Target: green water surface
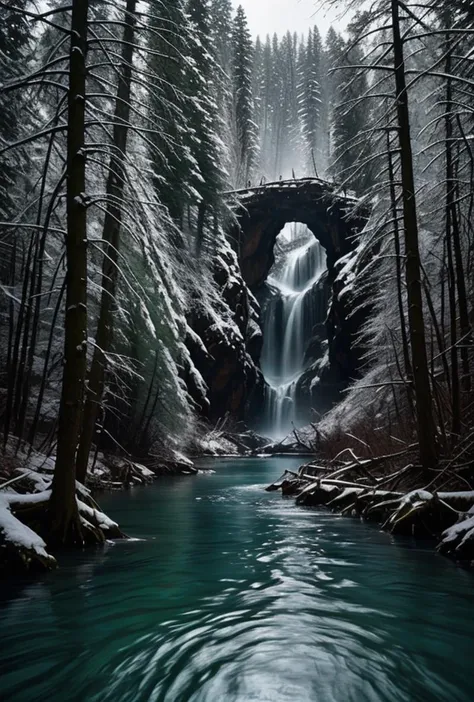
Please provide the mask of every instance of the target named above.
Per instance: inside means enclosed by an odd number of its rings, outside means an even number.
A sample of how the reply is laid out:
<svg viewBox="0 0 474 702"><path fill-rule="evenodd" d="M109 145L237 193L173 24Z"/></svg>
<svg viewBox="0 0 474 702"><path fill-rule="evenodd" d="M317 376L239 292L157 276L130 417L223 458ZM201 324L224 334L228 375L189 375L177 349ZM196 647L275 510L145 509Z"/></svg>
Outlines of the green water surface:
<svg viewBox="0 0 474 702"><path fill-rule="evenodd" d="M433 552L433 546L395 539L373 527L320 510L299 508L276 493L264 493L263 487L278 477L286 467L295 469L301 461L291 458L209 460L205 465L216 472L185 478L163 478L154 485L102 496L100 505L138 541L123 542L64 558L60 571L32 580L3 585L0 591L0 699L21 702L416 702L474 702L474 657L473 576Z"/></svg>

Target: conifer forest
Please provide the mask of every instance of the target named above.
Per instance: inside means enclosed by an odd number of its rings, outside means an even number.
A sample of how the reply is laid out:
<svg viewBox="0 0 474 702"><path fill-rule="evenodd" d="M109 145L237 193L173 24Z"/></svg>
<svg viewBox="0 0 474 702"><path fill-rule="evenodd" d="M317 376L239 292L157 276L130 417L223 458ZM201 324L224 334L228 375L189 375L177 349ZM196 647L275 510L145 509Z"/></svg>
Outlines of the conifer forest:
<svg viewBox="0 0 474 702"><path fill-rule="evenodd" d="M89 680L76 670L77 697L61 696L65 662L41 683L33 668L61 658L61 650L32 654L18 632L7 657L0 653L0 697L21 702L43 699L186 702L256 701L473 700L469 666L473 632L459 603L470 592L474 542L474 9L470 1L328 0L316 4L303 32L290 24L298 3L254 0L272 12L288 12L288 32L272 35L251 24L244 8L231 0L0 0L0 574L19 599L36 580L72 602L62 628L76 630L72 603L86 570L105 581L94 610L79 597L83 617L122 617L118 601L133 590L132 569L144 580L137 596L150 619L138 614L115 632L117 645L84 633L84 651L97 646L97 670ZM355 660L338 688L339 661L322 634L325 624L302 599L316 570L328 566L324 581L355 582L354 609L347 598L327 617L343 659ZM278 617L263 596L256 607L268 629L248 615L224 628L225 619L252 610L261 583L281 597L283 634L271 638ZM403 623L414 619L412 596L426 588L435 612L414 634L410 652ZM382 588L403 581L387 612L398 621L384 626L369 575L372 566ZM0 589L0 611L7 614L3 640L25 618L25 637L32 608L25 604L14 620L9 608L13 595ZM449 587L454 593L447 614L453 626L445 650L439 609ZM208 652L222 642L213 667L188 642L194 639ZM294 605L274 579L276 571L298 595ZM377 682L363 673L366 657L380 667ZM374 642L378 636L398 659L385 660ZM275 664L284 647L290 665L284 674ZM36 608L38 633L53 624ZM341 622L354 627L352 644L340 633ZM194 616L185 626L180 619L179 601ZM220 582L245 583L222 590L215 589ZM340 18L330 27L324 12ZM344 557L354 565L341 574ZM449 662L441 673L436 656ZM98 667L110 681L102 687Z"/></svg>

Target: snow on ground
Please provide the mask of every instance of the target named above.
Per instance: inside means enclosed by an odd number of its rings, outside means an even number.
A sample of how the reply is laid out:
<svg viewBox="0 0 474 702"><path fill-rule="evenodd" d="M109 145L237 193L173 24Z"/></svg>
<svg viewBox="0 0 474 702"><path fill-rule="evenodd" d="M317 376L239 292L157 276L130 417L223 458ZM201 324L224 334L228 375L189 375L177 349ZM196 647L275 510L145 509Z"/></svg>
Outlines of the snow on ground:
<svg viewBox="0 0 474 702"><path fill-rule="evenodd" d="M0 531L6 542L25 550L32 551L45 560L53 567L56 563L55 559L46 551L46 545L42 538L31 529L14 516L11 511L11 504L41 502L50 498L50 490L30 495L19 495L13 492L4 493L0 493Z"/></svg>
<svg viewBox="0 0 474 702"><path fill-rule="evenodd" d="M52 568L56 565L56 559L47 552L45 541L19 518L15 513L22 514L17 510L20 505L45 503L50 499L52 478L55 465L55 456L47 456L32 450L28 453L26 447L16 454L12 453L12 477L8 477L0 487L0 546L13 548L24 561L26 566L37 556L43 564ZM117 530L118 526L104 513L87 504L90 500L91 491L76 480L77 502L83 524L90 520L105 531ZM130 464L148 483L154 475L152 471L139 464ZM110 470L103 464L103 473L110 474ZM9 559L8 551L4 552Z"/></svg>

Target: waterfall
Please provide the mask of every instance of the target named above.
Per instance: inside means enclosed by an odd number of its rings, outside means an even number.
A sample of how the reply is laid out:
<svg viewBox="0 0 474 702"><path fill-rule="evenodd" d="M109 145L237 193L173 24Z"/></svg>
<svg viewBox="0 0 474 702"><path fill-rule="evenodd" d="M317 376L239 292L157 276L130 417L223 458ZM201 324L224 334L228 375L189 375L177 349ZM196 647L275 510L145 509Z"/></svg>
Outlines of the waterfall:
<svg viewBox="0 0 474 702"><path fill-rule="evenodd" d="M284 227L279 236L275 263L267 280L269 299L264 309L263 326L263 347L261 359L261 369L266 382L263 424L266 435L281 437L288 433L298 418L297 384L308 365L306 353L315 325L323 321L326 313L326 295L320 283L326 268L326 259L324 251L314 236L305 225L292 223Z"/></svg>

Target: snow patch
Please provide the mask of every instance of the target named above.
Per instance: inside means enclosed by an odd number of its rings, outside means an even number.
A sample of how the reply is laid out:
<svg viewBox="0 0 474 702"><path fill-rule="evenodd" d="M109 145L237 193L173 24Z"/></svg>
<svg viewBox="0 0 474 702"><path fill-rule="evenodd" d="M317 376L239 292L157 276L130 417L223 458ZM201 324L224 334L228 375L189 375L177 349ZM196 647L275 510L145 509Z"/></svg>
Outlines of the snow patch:
<svg viewBox="0 0 474 702"><path fill-rule="evenodd" d="M19 495L15 493L0 494L0 531L7 542L21 548L32 551L42 558L48 561L51 565L55 565L55 559L46 552L46 544L40 536L14 516L11 511L11 504L42 502L50 498L51 491L47 491L42 492L31 495Z"/></svg>

